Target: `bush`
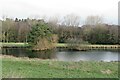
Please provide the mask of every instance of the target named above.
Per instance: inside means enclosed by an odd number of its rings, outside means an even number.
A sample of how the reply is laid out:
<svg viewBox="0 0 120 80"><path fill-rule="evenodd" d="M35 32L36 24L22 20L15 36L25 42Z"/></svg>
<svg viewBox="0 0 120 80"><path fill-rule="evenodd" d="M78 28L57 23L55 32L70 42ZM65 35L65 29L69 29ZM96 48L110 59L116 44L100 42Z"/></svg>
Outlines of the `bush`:
<svg viewBox="0 0 120 80"><path fill-rule="evenodd" d="M50 49L54 47L54 44L52 44L56 41L53 42L53 36L52 31L51 31L46 23L40 23L36 25L32 27L32 28L28 36L29 41L29 45L30 43L32 45L32 49L35 50L43 50Z"/></svg>

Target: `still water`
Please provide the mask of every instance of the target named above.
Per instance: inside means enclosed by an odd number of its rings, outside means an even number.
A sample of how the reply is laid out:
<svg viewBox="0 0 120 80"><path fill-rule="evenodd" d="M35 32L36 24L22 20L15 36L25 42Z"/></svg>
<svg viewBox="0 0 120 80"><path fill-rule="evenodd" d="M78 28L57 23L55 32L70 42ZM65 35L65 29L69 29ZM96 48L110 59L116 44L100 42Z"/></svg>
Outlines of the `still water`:
<svg viewBox="0 0 120 80"><path fill-rule="evenodd" d="M11 55L17 57L27 57L32 58L47 59L55 59L61 61L82 61L80 60L85 61L109 61L107 62L112 61L118 61L118 54L120 54L120 52L116 51L108 51L98 50L94 51L96 50L92 51L70 51L55 49L56 50L41 51L37 52L33 51L23 48L3 48L2 50L2 54L5 55Z"/></svg>

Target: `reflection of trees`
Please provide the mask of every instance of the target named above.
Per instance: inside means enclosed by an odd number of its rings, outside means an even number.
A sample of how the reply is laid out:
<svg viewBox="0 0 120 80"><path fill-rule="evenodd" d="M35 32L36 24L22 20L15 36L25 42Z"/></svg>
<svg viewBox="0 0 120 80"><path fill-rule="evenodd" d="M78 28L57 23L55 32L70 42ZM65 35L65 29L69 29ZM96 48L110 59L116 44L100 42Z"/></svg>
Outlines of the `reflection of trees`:
<svg viewBox="0 0 120 80"><path fill-rule="evenodd" d="M15 49L11 48L3 48L2 50L2 54L5 55L11 55L17 57L24 57L35 58L48 59L52 59L56 57L55 53L56 51L57 50L52 50L40 51L36 51L34 52L30 50L18 48Z"/></svg>
<svg viewBox="0 0 120 80"><path fill-rule="evenodd" d="M31 52L31 56L35 56L33 57L35 58L48 59L52 59L56 57L55 54L55 50L46 50L44 51L39 51Z"/></svg>

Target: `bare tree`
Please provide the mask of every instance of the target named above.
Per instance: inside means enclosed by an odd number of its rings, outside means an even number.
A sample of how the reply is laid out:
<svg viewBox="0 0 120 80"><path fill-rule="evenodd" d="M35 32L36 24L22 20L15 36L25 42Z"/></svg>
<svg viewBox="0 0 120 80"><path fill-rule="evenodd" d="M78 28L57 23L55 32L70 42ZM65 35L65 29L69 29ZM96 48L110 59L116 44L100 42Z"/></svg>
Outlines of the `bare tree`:
<svg viewBox="0 0 120 80"><path fill-rule="evenodd" d="M50 17L48 21L49 24L53 27L57 27L60 21L59 16L52 16L54 17Z"/></svg>
<svg viewBox="0 0 120 80"><path fill-rule="evenodd" d="M103 22L103 17L99 16L88 16L86 19L85 24L88 25L93 25L102 24Z"/></svg>
<svg viewBox="0 0 120 80"><path fill-rule="evenodd" d="M69 26L78 27L80 23L80 17L74 14L70 14L65 16L63 21L62 24L66 26Z"/></svg>
<svg viewBox="0 0 120 80"><path fill-rule="evenodd" d="M3 33L5 37L5 41L8 42L9 41L9 37L11 30L9 30L13 27L13 23L12 19L6 18L6 20L2 22L2 33Z"/></svg>

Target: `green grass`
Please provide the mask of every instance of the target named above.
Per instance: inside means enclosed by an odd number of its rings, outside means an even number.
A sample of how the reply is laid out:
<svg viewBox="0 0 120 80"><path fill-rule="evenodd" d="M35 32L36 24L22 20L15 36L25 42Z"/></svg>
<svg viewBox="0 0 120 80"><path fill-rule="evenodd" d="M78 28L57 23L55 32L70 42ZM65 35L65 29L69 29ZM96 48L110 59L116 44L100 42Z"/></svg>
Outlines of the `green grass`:
<svg viewBox="0 0 120 80"><path fill-rule="evenodd" d="M59 47L66 47L68 45L65 43L57 43L56 46Z"/></svg>
<svg viewBox="0 0 120 80"><path fill-rule="evenodd" d="M10 77L15 78L13 77L18 78L118 78L118 62L100 62L88 61L72 62L66 62L51 60L45 60L35 59L21 58L7 57L3 57L2 62L2 77L5 78L12 78Z"/></svg>
<svg viewBox="0 0 120 80"><path fill-rule="evenodd" d="M16 43L10 42L12 43L0 43L1 46L6 47L28 47L30 45L27 43Z"/></svg>

